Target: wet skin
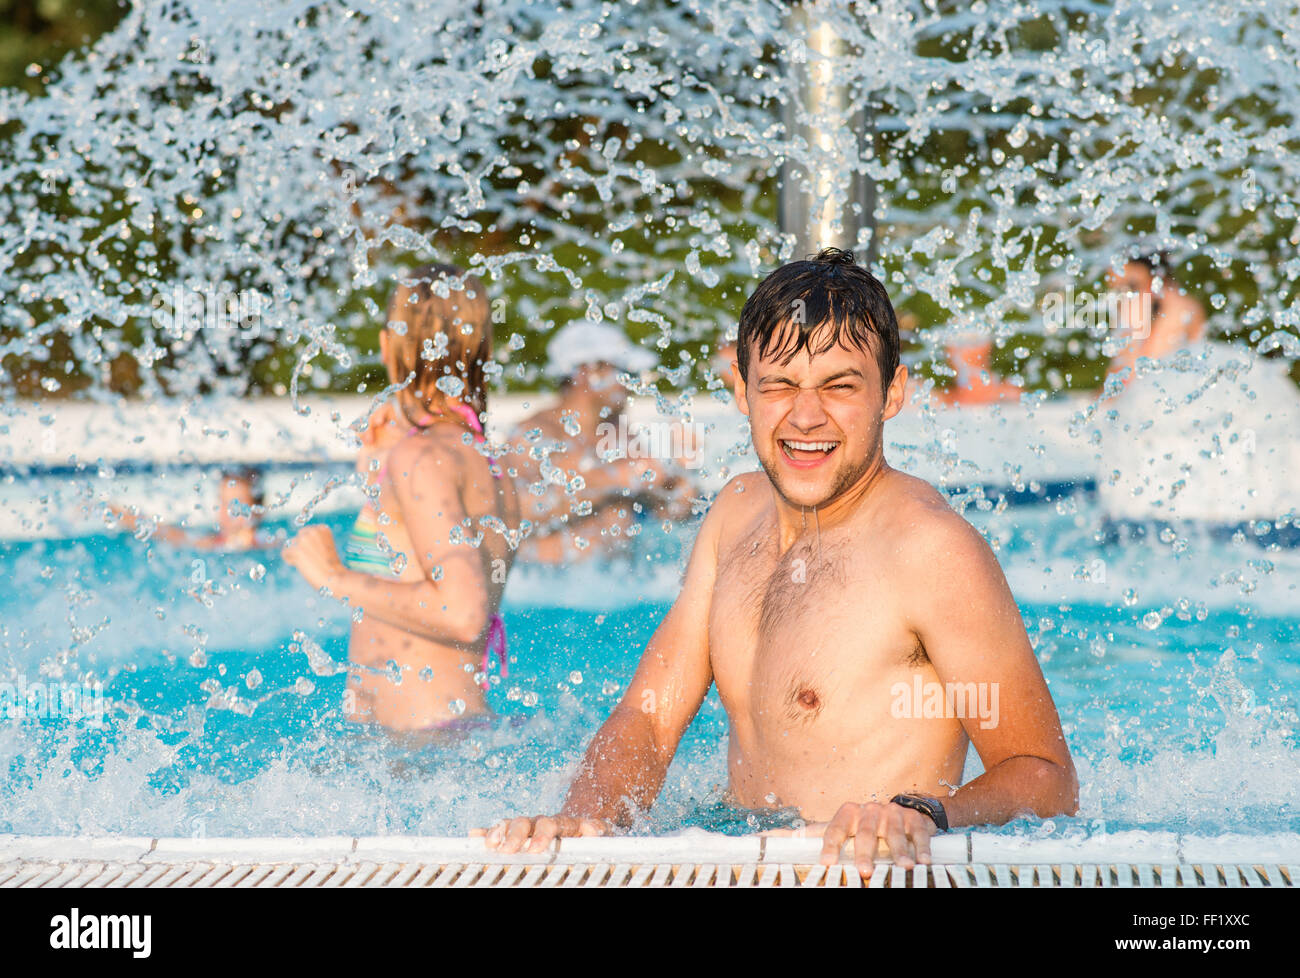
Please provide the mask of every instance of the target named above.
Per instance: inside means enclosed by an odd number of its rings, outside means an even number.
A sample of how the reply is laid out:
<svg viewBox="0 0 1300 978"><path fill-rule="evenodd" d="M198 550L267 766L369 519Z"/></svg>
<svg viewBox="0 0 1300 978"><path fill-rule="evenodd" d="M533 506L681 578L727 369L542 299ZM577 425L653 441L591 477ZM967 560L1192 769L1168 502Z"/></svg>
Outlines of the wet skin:
<svg viewBox="0 0 1300 978"><path fill-rule="evenodd" d="M315 525L304 528L285 550L285 558L316 588L327 587L332 595L362 609L361 621L354 621L349 648L350 672L346 704L351 719L373 722L393 730L421 731L489 712L483 691L475 679L487 639L491 615L498 609L514 553L509 536L519 532L519 502L512 480L494 478L488 461L466 437L469 430L447 405L432 405L436 420L418 434L401 430L374 438L357 465L368 471L371 457L384 461L376 510L388 546L403 565L396 579L345 568L329 527ZM388 675L389 662L396 664L400 682Z"/></svg>
<svg viewBox="0 0 1300 978"><path fill-rule="evenodd" d="M764 471L735 477L718 496L697 537L681 594L648 646L627 694L595 738L559 816L507 820L486 831L488 844L506 851L544 847L555 834L594 834L628 820L624 796L643 808L654 802L680 738L714 682L729 716L729 789L741 806L794 805L824 840L823 861L831 861L850 837L861 873L868 875L882 841L902 866L926 860L934 825L926 815L888 802L898 792L941 797L953 826L1074 812L1078 787L1056 712L1001 569L984 540L928 484L890 468L883 457L883 424L901 409L906 383L905 367L883 385L873 354L837 346L816 358L802 352L787 363L759 356L735 391ZM978 717L896 715L893 690L924 683L997 684L1000 708L997 725L984 726ZM958 790L968 739L980 753L986 773Z"/></svg>

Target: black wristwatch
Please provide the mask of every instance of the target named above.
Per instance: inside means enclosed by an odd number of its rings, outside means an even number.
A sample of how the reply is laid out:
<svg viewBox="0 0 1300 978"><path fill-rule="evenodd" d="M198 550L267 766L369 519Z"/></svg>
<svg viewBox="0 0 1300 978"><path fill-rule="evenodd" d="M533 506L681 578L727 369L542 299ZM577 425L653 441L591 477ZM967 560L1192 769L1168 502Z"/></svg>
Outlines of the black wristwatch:
<svg viewBox="0 0 1300 978"><path fill-rule="evenodd" d="M929 817L941 833L949 830L948 818L941 802L933 797L903 794L898 794L891 799L891 803L912 809L921 812Z"/></svg>

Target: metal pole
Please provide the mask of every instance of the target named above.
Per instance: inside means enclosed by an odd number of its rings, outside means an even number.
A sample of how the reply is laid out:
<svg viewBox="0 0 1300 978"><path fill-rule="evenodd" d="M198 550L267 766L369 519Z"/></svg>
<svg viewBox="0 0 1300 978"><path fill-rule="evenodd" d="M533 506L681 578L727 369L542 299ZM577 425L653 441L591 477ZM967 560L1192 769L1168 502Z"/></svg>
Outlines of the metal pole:
<svg viewBox="0 0 1300 978"><path fill-rule="evenodd" d="M832 24L810 4L793 2L785 22L791 38L802 39L806 56L791 63L791 94L783 108L783 121L790 141L806 146L798 159L787 158L780 172L779 222L781 230L795 237L794 259L801 259L827 246L858 250L858 258L874 263L876 249L874 214L876 195L874 181L856 169L869 134L866 113L852 108L847 82L836 76L836 66L851 52ZM870 243L858 248L859 235L866 230Z"/></svg>

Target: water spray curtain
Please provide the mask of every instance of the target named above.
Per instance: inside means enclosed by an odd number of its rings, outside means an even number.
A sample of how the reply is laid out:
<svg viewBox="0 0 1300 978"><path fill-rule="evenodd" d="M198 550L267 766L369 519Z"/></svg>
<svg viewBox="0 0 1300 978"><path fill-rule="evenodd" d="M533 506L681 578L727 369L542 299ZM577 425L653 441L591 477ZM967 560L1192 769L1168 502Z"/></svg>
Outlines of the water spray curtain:
<svg viewBox="0 0 1300 978"><path fill-rule="evenodd" d="M34 364L51 392L78 380L93 395L107 391L111 365L130 359L148 396L248 390L251 364L278 356L318 387L356 367L358 328L380 323L393 276L415 261L454 257L486 280L495 300L505 382L529 384L548 332L573 317L613 322L660 355L667 378L685 388L701 379L702 349L728 330L754 280L793 252L774 222L781 165L864 172L877 182L876 248L895 302L923 301L930 321L1000 333L1037 329L1035 308L1045 290L1092 279L1132 242L1164 248L1196 271L1217 331L1300 353L1296 205L1300 183L1300 14L1292 2L906 2L809 4L845 42L844 54L823 67L847 88L849 102L810 121L833 138L833 152L814 148L780 122L794 77L820 58L788 25L789 5L766 0L573 2L399 0L355 3L137 2L115 30L57 66L36 66L51 79L42 95L0 94L0 380L11 388ZM175 315L180 293L203 297L202 315Z"/></svg>

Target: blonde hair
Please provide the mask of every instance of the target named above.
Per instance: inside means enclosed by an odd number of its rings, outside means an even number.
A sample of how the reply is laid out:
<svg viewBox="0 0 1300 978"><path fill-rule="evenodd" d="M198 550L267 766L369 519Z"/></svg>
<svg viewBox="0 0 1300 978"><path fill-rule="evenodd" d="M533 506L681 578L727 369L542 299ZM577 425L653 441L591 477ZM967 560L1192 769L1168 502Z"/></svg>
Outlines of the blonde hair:
<svg viewBox="0 0 1300 978"><path fill-rule="evenodd" d="M444 397L457 397L481 416L487 411L485 368L492 355L491 309L483 282L455 266L446 264L423 265L401 279L390 300L387 315L389 372L394 383L411 382L399 394L399 405L433 412L433 406ZM408 420L414 421L420 415L418 410ZM444 287L437 284L450 279Z"/></svg>

